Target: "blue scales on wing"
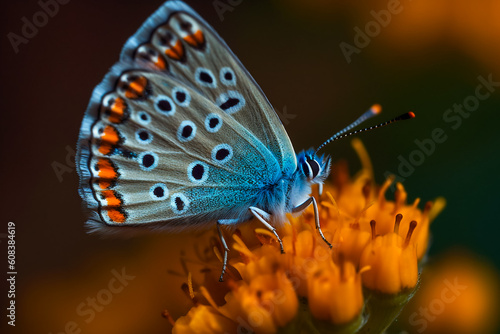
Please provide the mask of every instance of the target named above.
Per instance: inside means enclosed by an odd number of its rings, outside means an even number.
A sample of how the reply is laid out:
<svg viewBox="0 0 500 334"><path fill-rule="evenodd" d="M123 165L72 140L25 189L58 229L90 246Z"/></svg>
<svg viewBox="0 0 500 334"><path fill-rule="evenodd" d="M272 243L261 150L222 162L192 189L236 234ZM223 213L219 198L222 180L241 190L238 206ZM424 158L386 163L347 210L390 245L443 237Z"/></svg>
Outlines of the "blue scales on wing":
<svg viewBox="0 0 500 334"><path fill-rule="evenodd" d="M92 213L88 223L97 230L107 226L149 226L173 230L202 225L218 219L244 219L249 217L248 208L261 199L262 188L296 169L295 155L289 139L279 119L261 90L218 35L193 11L182 2L170 1L161 7L125 45L120 62L114 66L100 85L96 87L82 125L77 160L81 180L80 191Z"/></svg>
<svg viewBox="0 0 500 334"><path fill-rule="evenodd" d="M208 23L186 4L180 1L168 1L154 13L125 45L121 55L122 60L133 60L171 74L208 98L236 120L268 148L277 159L284 174L292 173L296 168L296 156L290 140L278 116L267 98L258 85L242 64L222 39Z"/></svg>

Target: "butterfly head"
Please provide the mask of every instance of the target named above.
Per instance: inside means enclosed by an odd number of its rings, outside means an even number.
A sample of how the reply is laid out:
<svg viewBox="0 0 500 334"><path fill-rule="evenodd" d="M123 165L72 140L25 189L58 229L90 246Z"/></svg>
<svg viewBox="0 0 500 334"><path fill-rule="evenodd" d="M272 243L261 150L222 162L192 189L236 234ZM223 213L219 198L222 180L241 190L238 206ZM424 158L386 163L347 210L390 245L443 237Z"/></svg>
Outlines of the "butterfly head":
<svg viewBox="0 0 500 334"><path fill-rule="evenodd" d="M330 170L330 156L323 156L325 155L318 156L314 150L310 150L301 152L297 156L298 164L297 168L297 172L299 173L311 183L322 183L326 178L329 174Z"/></svg>

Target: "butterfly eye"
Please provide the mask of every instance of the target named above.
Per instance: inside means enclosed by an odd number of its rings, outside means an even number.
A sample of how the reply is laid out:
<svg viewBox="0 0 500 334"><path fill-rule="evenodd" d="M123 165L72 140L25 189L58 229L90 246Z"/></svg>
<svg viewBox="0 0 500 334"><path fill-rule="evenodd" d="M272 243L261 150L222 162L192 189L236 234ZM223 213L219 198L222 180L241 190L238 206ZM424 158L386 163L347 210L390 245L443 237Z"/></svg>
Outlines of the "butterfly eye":
<svg viewBox="0 0 500 334"><path fill-rule="evenodd" d="M195 137L197 126L191 121L186 120L181 123L181 124L178 129L177 136L180 142L186 142L191 140Z"/></svg>
<svg viewBox="0 0 500 334"><path fill-rule="evenodd" d="M227 93L223 93L217 98L216 103L219 107L227 113L232 114L239 111L244 107L246 102L243 96L239 92L235 91L228 91Z"/></svg>
<svg viewBox="0 0 500 334"><path fill-rule="evenodd" d="M139 164L141 168L142 169L146 171L150 171L157 167L158 163L158 157L155 153L151 152L144 152L139 155L138 160Z"/></svg>
<svg viewBox="0 0 500 334"><path fill-rule="evenodd" d="M233 155L233 151L231 146L227 144L220 144L216 146L215 146L213 150L212 151L212 159L216 162L220 164L224 164L229 161L232 157Z"/></svg>
<svg viewBox="0 0 500 334"><path fill-rule="evenodd" d="M175 87L172 91L172 95L174 99L175 102L180 106L185 107L189 106L191 99L191 97L189 93L185 88L181 87Z"/></svg>
<svg viewBox="0 0 500 334"><path fill-rule="evenodd" d="M205 68L200 67L196 69L195 74L195 79L200 85L212 88L216 88L217 86L216 80L215 77L211 71Z"/></svg>
<svg viewBox="0 0 500 334"><path fill-rule="evenodd" d="M320 165L319 164L315 159L312 159L307 161L311 169L312 173L312 178L313 178L317 177L321 169Z"/></svg>
<svg viewBox="0 0 500 334"><path fill-rule="evenodd" d="M308 162L302 162L301 164L301 168L304 175L309 179L312 174L312 170Z"/></svg>
<svg viewBox="0 0 500 334"><path fill-rule="evenodd" d="M149 191L150 197L154 200L163 200L167 198L168 198L169 193L168 189L165 184L161 183L157 183L151 187Z"/></svg>
<svg viewBox="0 0 500 334"><path fill-rule="evenodd" d="M139 143L143 144L147 144L151 143L153 139L153 135L148 131L144 129L139 129L141 130L136 131L135 136L136 134L136 139Z"/></svg>
<svg viewBox="0 0 500 334"><path fill-rule="evenodd" d="M171 202L171 207L174 213L179 214L186 212L189 207L190 202L189 201L185 195L180 193L177 193L172 195Z"/></svg>
<svg viewBox="0 0 500 334"><path fill-rule="evenodd" d="M205 182L208 177L209 173L209 169L208 165L199 161L195 161L189 165L187 171L189 180L194 183L200 184L204 182Z"/></svg>
<svg viewBox="0 0 500 334"><path fill-rule="evenodd" d="M165 115L172 116L175 112L175 106L171 98L162 94L155 99L155 103L154 105L156 110L161 113Z"/></svg>
<svg viewBox="0 0 500 334"><path fill-rule="evenodd" d="M216 114L212 113L208 115L207 116L205 120L205 127L208 132L213 133L217 132L221 127L223 122L220 116Z"/></svg>
<svg viewBox="0 0 500 334"><path fill-rule="evenodd" d="M225 67L220 70L220 80L224 85L229 86L235 86L236 84L236 77L233 70L232 69L228 67Z"/></svg>

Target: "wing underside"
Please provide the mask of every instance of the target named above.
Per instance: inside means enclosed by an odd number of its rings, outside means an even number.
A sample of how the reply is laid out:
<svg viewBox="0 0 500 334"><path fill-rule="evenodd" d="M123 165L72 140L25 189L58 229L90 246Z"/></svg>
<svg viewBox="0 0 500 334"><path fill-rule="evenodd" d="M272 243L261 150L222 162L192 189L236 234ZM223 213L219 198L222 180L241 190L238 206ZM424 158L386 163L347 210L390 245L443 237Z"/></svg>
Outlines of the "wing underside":
<svg viewBox="0 0 500 334"><path fill-rule="evenodd" d="M291 174L295 169L296 163L292 145L278 117L259 87L224 42L206 22L189 7L178 1L168 1L154 13L125 45L120 60L94 91L82 125L78 146L77 162L80 178L80 192L92 214L88 224L97 229L101 226L148 226L170 229L178 229L205 224L217 219L248 219L248 207L256 203L264 188L284 174Z"/></svg>

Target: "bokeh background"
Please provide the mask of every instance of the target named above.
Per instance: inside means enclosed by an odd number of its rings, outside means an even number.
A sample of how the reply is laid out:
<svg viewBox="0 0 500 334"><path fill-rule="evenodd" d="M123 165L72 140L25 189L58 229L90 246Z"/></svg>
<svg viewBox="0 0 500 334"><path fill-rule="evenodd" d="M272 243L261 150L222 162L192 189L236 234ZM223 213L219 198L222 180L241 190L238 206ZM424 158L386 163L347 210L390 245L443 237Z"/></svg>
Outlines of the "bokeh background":
<svg viewBox="0 0 500 334"><path fill-rule="evenodd" d="M469 300L456 314L468 314L482 324L485 312L473 317L472 310L486 304L496 314L494 291L498 284L499 252L499 154L500 86L486 99L481 101L455 129L443 119L447 110L475 95L480 76L500 83L500 0L400 1L396 12L377 32L372 23L369 39L360 47L356 46L356 27L363 31L375 19L371 11L387 10L395 1L274 0L270 1L188 1L221 35L254 77L278 111L292 116L283 121L296 150L315 146L352 121L373 103L382 103L383 112L378 122L411 110L417 114L417 119L360 136L372 158L377 182L382 183L388 173L404 176L399 171L401 160L418 156L416 140L425 141L436 128L441 128L447 139L422 159L402 181L411 200L419 196L423 203L443 195L449 204L432 226L433 239L428 260L437 264L468 258L466 270L481 293ZM160 316L166 307L176 319L191 305L179 287L185 279L178 254L197 238L191 235L142 235L129 239L103 239L85 234L81 201L77 192L78 179L72 158L82 118L92 91L116 60L123 44L163 1L69 1L15 52L8 37L9 33L22 34L23 16L30 21L41 8L37 0L2 2L0 14L1 40L1 153L0 173L2 189L1 231L2 263L6 264L7 221L15 221L17 246L16 327L6 327L6 317L2 313L2 333L25 333L166 333L170 331L169 323ZM326 150L335 160L346 159L354 172L361 167L348 139L328 146ZM124 271L129 278L118 293L107 294L114 273ZM420 327L408 323L408 314L400 319L401 330L416 332ZM347 59L340 44L359 48ZM106 301L92 309L92 298ZM214 8L221 3L226 4L224 13ZM2 292L2 311L6 306L6 293ZM423 332L431 332L437 318ZM423 299L414 309L430 302ZM494 333L496 324L492 324L487 330ZM456 277L453 270L444 277Z"/></svg>

